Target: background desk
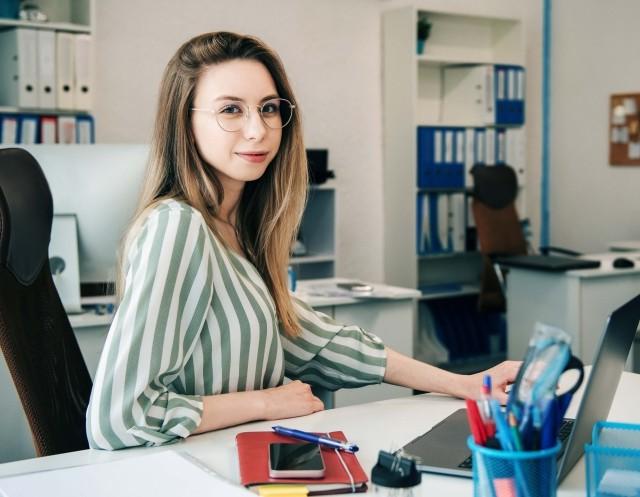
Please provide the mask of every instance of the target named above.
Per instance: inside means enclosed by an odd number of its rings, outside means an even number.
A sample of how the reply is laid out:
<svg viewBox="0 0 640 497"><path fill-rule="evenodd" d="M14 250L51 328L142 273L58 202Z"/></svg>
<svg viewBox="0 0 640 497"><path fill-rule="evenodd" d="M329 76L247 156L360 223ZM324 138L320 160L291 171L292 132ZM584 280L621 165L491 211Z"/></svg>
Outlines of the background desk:
<svg viewBox="0 0 640 497"><path fill-rule="evenodd" d="M560 272L548 272L517 268L510 268L507 277L507 297L508 359L521 359L524 355L536 321L558 326L572 335L574 352L587 364L592 361L608 317L613 310L640 293L640 261L636 261L636 267L627 269L614 269L611 265L613 259L621 254L608 253L584 257L601 259L602 267L595 269ZM636 372L640 367L640 347L636 338L632 359ZM640 257L640 253L626 253L625 256L633 259ZM633 367L630 361L628 368Z"/></svg>
<svg viewBox="0 0 640 497"><path fill-rule="evenodd" d="M379 449L398 448L429 429L455 410L464 406L463 401L444 396L428 394L336 409L320 412L304 417L286 420L286 425L307 430L323 432L339 429L344 431L348 438L359 444L358 458L368 475L375 463ZM138 448L113 452L88 450L39 459L33 459L0 465L0 477L36 471L103 462L142 455L159 450L173 450L186 451L197 458L220 475L233 481L239 481L235 443L235 435L242 431L269 430L273 422L257 422L216 432L190 437L178 443L158 448ZM637 408L637 396L640 391L640 375L624 373L613 403L609 420L640 423L640 412ZM415 497L448 496L446 497L472 496L472 479L424 474L422 485L412 493ZM558 492L559 497L585 496L585 466L582 458L564 481ZM582 394L581 390L575 397L567 413L574 417Z"/></svg>
<svg viewBox="0 0 640 497"><path fill-rule="evenodd" d="M412 357L415 328L415 298L420 293L416 290L376 285L376 288L394 295L393 299L362 300L348 297L322 297L310 294L313 286L332 284L342 280L338 278L320 280L299 281L299 290L296 294L315 308L333 317L339 322L347 324L355 324L380 336L387 345ZM0 417L0 463L34 457L34 451L28 426L14 386L9 374L4 357L0 353L0 399L2 399L2 417ZM88 313L81 315L70 315L69 318L91 376L93 379L113 315L97 315ZM338 391L327 400L337 406L348 405L402 396L411 395L411 390L391 385L372 385L364 388Z"/></svg>

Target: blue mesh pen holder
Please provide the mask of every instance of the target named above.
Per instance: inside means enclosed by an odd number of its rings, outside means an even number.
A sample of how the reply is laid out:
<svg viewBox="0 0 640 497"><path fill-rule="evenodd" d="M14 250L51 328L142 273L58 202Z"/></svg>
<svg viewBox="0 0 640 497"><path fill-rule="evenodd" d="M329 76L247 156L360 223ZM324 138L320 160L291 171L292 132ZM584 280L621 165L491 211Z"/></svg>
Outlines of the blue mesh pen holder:
<svg viewBox="0 0 640 497"><path fill-rule="evenodd" d="M471 450L473 459L474 497L555 497L557 486L556 478L557 466L556 460L561 447L560 443L551 448L535 451L506 451L489 448L476 444L470 436L467 443Z"/></svg>
<svg viewBox="0 0 640 497"><path fill-rule="evenodd" d="M585 444L587 493L588 497L633 496L640 496L640 425L599 421L594 424L592 435L592 444Z"/></svg>

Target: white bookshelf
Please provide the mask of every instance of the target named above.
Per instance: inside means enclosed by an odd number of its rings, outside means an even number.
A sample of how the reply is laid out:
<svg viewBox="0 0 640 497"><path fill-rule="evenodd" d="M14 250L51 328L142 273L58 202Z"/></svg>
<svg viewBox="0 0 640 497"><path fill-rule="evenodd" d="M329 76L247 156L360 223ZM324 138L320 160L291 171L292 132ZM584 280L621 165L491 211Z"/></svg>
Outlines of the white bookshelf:
<svg viewBox="0 0 640 497"><path fill-rule="evenodd" d="M427 285L436 289L421 298L418 305L419 323L425 322L421 315L431 299L461 297L477 294L482 257L477 252L454 252L418 256L416 248L416 195L431 190L417 188L417 127L422 125L473 127L475 122L444 122L442 118L443 84L443 66L464 64L491 64L524 65L525 58L523 24L518 10L509 2L500 0L477 2L472 0L455 2L425 0L417 3L393 2L382 13L383 59L383 129L384 239L384 271L386 284L416 288ZM417 23L419 15L427 14L432 27L423 53L417 54ZM491 353L483 359L499 356ZM462 193L468 193L468 189L458 189ZM447 290L447 285L458 288Z"/></svg>
<svg viewBox="0 0 640 497"><path fill-rule="evenodd" d="M329 183L320 185L312 185L309 190L309 195L300 228L300 235L303 243L306 248L306 254L298 256L293 256L290 262L297 275L297 279L308 279L327 278L335 276L336 256L335 258L336 236L335 224L336 217L335 206L336 202L335 187Z"/></svg>
<svg viewBox="0 0 640 497"><path fill-rule="evenodd" d="M47 16L47 21L39 22L8 18L0 18L0 31L4 31L17 28L26 28L41 31L51 31L65 33L91 35L94 31L93 4L94 0L40 0L36 2L28 2L37 4L38 10ZM54 115L60 116L86 114L90 113L89 109L49 108L38 106L29 107L13 105L14 102L5 101L0 107L0 114ZM94 60L93 47L91 50L90 59Z"/></svg>
<svg viewBox="0 0 640 497"><path fill-rule="evenodd" d="M48 30L78 33L91 33L91 27L88 25L68 23L66 22L35 22L12 19L0 18L0 29L3 29L19 27L30 28L44 30Z"/></svg>

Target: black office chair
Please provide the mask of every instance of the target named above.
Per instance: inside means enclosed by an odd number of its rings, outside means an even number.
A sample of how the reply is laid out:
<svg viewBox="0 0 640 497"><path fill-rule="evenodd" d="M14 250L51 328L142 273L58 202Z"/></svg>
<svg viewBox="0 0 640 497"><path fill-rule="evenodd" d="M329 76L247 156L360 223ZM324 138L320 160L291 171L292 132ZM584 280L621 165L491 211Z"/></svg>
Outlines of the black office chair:
<svg viewBox="0 0 640 497"><path fill-rule="evenodd" d="M24 149L11 148L0 150L0 347L4 355L32 432L36 453L39 457L88 448L85 427L85 414L91 390L92 382L66 314L53 282L49 265L48 253L53 213L52 197L45 177L37 161Z"/></svg>
<svg viewBox="0 0 640 497"><path fill-rule="evenodd" d="M483 257L479 303L479 310L489 310L504 311L506 305L504 296L505 282L503 268L495 262L498 257L532 254L536 252L527 244L514 202L518 193L517 176L513 168L507 165L494 166L476 165L470 170L473 178L472 209L481 253ZM544 255L555 253L573 256L582 255L578 252L560 247L547 246L539 248L539 252Z"/></svg>

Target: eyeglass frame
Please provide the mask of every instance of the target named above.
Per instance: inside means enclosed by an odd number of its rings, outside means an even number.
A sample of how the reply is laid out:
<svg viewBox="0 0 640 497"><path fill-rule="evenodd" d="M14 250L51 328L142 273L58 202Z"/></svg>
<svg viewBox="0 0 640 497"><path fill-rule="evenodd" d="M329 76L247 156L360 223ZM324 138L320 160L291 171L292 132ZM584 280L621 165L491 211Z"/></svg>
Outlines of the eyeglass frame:
<svg viewBox="0 0 640 497"><path fill-rule="evenodd" d="M239 104L245 107L246 111L245 118L245 123L236 130L228 130L223 127L218 118L217 110L213 108L199 108L193 107L189 110L195 111L199 111L211 113L214 117L216 122L223 131L232 133L241 131L249 120L252 108L256 108L263 124L269 129L275 130L284 128L291 122L296 105L291 102L287 99L279 97L272 98L258 105L257 104L251 105L245 102L238 100L233 100L232 102ZM291 114L288 121L279 128L272 128L266 121L262 114L262 108L267 104L275 100L287 102L291 110Z"/></svg>

